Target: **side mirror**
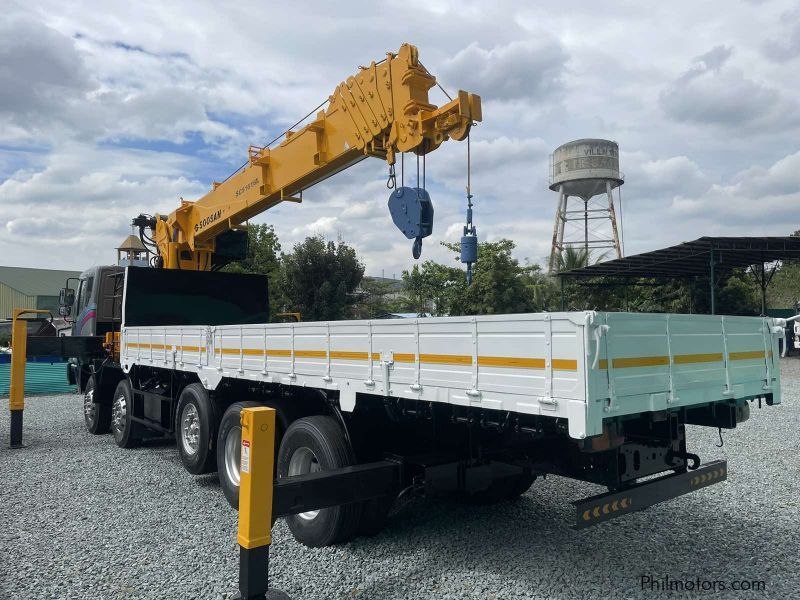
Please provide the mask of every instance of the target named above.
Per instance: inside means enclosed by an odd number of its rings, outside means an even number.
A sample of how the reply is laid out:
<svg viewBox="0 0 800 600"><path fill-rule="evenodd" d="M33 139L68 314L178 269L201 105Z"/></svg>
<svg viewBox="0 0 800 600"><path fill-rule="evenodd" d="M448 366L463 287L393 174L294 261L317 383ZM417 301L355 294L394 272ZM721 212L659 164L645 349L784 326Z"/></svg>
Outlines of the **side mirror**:
<svg viewBox="0 0 800 600"><path fill-rule="evenodd" d="M70 288L61 288L59 295L59 304L61 308L67 308L71 310L72 305L74 304L75 298L75 290ZM65 315L60 309L60 314Z"/></svg>
<svg viewBox="0 0 800 600"><path fill-rule="evenodd" d="M67 317L71 315L71 310L72 306L70 305L64 305L59 307L59 314L63 317Z"/></svg>

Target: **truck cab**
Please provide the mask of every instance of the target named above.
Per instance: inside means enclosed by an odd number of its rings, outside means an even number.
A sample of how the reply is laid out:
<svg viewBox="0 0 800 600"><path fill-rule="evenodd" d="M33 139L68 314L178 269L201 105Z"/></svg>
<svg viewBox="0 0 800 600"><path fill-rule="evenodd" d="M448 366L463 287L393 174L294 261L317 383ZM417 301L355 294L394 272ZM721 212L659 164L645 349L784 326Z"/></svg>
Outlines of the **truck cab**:
<svg viewBox="0 0 800 600"><path fill-rule="evenodd" d="M61 331L61 335L84 336L102 336L120 327L124 267L111 265L90 267L77 278L68 280L60 294L61 314L71 326L65 331ZM84 393L87 382L93 371L92 361L82 362L78 359L71 359L68 365L67 375L69 383L78 385L79 392Z"/></svg>

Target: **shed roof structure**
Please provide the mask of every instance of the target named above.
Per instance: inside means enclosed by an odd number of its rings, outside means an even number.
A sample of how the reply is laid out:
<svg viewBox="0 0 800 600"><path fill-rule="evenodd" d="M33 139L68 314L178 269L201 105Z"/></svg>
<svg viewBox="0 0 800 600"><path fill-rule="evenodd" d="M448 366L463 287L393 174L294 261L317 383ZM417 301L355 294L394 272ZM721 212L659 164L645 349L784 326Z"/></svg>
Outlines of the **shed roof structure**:
<svg viewBox="0 0 800 600"><path fill-rule="evenodd" d="M719 268L747 267L753 265L767 263L779 260L800 259L800 237L702 237L696 240L657 250L600 263L581 268L559 273L560 276L577 277L615 276L632 277L684 277L708 275L711 261Z"/></svg>
<svg viewBox="0 0 800 600"><path fill-rule="evenodd" d="M67 277L76 277L80 276L80 271L73 271L46 269L0 266L0 282L28 296L58 296L59 290L64 287Z"/></svg>
<svg viewBox="0 0 800 600"><path fill-rule="evenodd" d="M783 260L800 259L800 237L793 236L777 237L707 237L657 250L600 263L559 273L559 277L585 278L594 277L651 278L689 278L697 276L709 276L712 314L715 306L715 273L721 269L755 267L754 271L758 278L762 294L762 310L766 310L766 290L774 273L764 268L765 264Z"/></svg>

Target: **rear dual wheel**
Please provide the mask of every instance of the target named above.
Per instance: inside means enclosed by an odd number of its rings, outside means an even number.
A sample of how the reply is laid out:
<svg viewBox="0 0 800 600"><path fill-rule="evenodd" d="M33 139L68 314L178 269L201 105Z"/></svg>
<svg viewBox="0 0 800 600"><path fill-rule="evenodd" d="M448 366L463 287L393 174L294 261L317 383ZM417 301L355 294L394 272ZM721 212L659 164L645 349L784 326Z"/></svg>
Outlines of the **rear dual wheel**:
<svg viewBox="0 0 800 600"><path fill-rule="evenodd" d="M213 405L206 389L199 383L194 383L185 387L180 394L176 411L176 421L175 425L177 446L182 463L188 472L197 475L213 472L217 467L217 459L215 446L217 439L217 421Z"/></svg>
<svg viewBox="0 0 800 600"><path fill-rule="evenodd" d="M349 444L339 423L332 417L319 415L298 419L288 428L281 443L278 458L278 477L287 477L346 467L354 464L354 458ZM286 517L286 522L298 542L311 547L320 547L348 541L357 531L362 515L362 503L355 503L310 511Z"/></svg>
<svg viewBox="0 0 800 600"><path fill-rule="evenodd" d="M112 400L111 411L111 430L115 441L118 446L124 448L132 448L139 445L143 431L142 425L132 420L133 400L131 386L128 379L123 379L117 386Z"/></svg>
<svg viewBox="0 0 800 600"><path fill-rule="evenodd" d="M298 419L291 424L281 438L280 446L277 450L276 476L280 478L301 475L345 467L355 464L353 453L340 425L334 417L318 415ZM392 496L358 503L313 510L286 517L286 521L296 540L309 547L320 547L348 541L357 533L368 535L377 533L383 526L394 499ZM224 493L232 507L238 508L239 498L241 443L240 413L242 409L263 405L256 402L236 402L228 408L221 421L217 446L217 460L220 483Z"/></svg>

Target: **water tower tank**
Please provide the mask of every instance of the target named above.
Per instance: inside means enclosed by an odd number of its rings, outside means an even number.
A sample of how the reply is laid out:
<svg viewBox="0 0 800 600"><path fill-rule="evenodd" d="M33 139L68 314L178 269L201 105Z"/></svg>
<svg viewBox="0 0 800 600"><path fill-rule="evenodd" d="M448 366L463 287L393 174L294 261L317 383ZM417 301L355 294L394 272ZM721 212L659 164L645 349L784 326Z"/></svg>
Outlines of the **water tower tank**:
<svg viewBox="0 0 800 600"><path fill-rule="evenodd" d="M579 197L587 200L593 196L607 191L607 181L614 189L624 182L619 169L619 159L618 144L610 140L587 138L566 143L558 147L554 152L552 158L550 189L554 191L561 189L565 195Z"/></svg>

